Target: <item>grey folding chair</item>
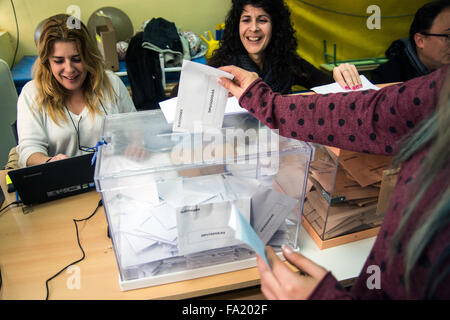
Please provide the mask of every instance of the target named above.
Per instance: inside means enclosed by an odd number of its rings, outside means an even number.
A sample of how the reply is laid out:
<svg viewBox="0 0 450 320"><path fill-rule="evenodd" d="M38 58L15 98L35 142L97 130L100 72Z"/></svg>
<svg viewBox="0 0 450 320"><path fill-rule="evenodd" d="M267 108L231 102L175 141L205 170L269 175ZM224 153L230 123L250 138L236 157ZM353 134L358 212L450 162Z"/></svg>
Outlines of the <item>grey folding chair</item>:
<svg viewBox="0 0 450 320"><path fill-rule="evenodd" d="M17 100L18 98L16 89L12 77L8 64L4 60L0 59L0 136L0 165L3 169L7 161L9 152L13 146L17 145L17 141L11 131L11 128L17 117Z"/></svg>

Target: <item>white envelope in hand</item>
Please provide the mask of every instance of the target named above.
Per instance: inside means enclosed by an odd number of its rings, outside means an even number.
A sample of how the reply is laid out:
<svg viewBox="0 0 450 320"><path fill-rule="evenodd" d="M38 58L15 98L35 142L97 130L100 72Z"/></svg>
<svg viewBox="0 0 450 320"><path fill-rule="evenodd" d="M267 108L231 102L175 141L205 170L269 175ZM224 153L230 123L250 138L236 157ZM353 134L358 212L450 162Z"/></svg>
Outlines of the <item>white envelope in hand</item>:
<svg viewBox="0 0 450 320"><path fill-rule="evenodd" d="M193 132L195 123L201 123L201 127L206 127L221 128L222 126L225 108L228 97L228 91L218 83L219 78L224 77L233 79L232 75L228 73L212 67L198 63L184 60L182 67L179 86L176 113L173 125L173 132L180 132L184 131Z"/></svg>

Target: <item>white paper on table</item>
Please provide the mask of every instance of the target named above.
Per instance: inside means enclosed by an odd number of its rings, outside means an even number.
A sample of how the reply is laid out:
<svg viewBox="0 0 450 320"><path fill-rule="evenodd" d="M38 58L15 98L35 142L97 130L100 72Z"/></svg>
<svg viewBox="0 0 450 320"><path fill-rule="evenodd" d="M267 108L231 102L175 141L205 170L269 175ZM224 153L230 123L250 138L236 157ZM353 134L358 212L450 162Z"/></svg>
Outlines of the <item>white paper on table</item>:
<svg viewBox="0 0 450 320"><path fill-rule="evenodd" d="M223 202L209 203L193 206L187 206L177 209L178 248L179 253L183 255L208 250L241 244L241 242L235 238L234 230L229 227L229 220L232 213L232 201L221 201ZM250 218L250 198L243 198L233 202L248 222Z"/></svg>
<svg viewBox="0 0 450 320"><path fill-rule="evenodd" d="M298 200L292 198L264 186L260 186L252 198L252 209L251 224L265 245L270 240L275 233L285 221L287 216L289 215L291 211L297 204Z"/></svg>
<svg viewBox="0 0 450 320"><path fill-rule="evenodd" d="M152 208L151 210L153 217L155 217L165 229L169 230L175 228L176 226L176 209L164 202Z"/></svg>
<svg viewBox="0 0 450 320"><path fill-rule="evenodd" d="M169 124L173 123L175 117L178 99L178 96L170 99L159 102L160 109L161 109L164 115L166 120ZM227 100L224 114L227 115L227 114L248 113L248 111L240 106L236 97L228 97Z"/></svg>
<svg viewBox="0 0 450 320"><path fill-rule="evenodd" d="M355 90L346 90L341 87L337 82L330 84L311 88L311 90L319 94L327 94L332 93L347 92L360 91L372 89L375 90L380 90L380 88L371 83L364 75L360 75L361 82L363 87Z"/></svg>

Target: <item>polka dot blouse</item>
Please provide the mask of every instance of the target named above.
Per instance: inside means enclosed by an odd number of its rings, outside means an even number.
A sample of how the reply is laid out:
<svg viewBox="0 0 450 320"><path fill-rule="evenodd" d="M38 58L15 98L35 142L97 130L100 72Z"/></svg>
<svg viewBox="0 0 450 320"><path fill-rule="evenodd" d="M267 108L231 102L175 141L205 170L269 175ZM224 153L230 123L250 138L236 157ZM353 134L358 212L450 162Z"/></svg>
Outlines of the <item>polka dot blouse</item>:
<svg viewBox="0 0 450 320"><path fill-rule="evenodd" d="M239 104L272 129L279 129L279 134L283 136L337 147L353 151L384 155L395 155L399 147L397 143L404 135L414 128L436 108L441 90L448 69L448 65L424 77L414 79L407 82L386 87L378 91L372 90L324 95L297 95L283 96L274 92L260 79L256 80L244 93L239 100ZM404 269L404 256L409 238L426 213L426 208L442 190L448 187L450 179L450 165L434 181L413 213L405 233L393 255L389 254L392 237L397 229L404 210L410 201L410 192L416 173L428 150L421 150L402 165L394 192L379 233L358 279L350 291L344 290L331 273L327 274L311 295L309 299L388 299L423 298L433 283L428 277L433 267L435 278L450 267L450 258L448 253L450 242L450 227L445 227L431 242L414 268L409 282L411 287L409 296L405 288ZM450 299L450 277L448 273L434 292L433 297Z"/></svg>

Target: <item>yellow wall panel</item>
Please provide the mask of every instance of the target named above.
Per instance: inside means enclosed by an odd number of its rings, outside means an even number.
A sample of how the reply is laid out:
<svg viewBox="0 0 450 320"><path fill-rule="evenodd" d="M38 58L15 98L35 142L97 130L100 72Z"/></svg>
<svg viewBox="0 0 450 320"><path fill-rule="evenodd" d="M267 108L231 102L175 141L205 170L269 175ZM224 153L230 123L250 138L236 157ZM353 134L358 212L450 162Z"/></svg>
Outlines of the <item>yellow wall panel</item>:
<svg viewBox="0 0 450 320"><path fill-rule="evenodd" d="M409 26L415 12L428 0L398 0L394 1L366 0L351 1L347 0L336 1L322 0L285 0L291 10L291 18L297 33L299 46L298 51L301 56L317 66L325 62L323 54L323 39L328 41L328 51L332 53L332 44L337 43L337 59L342 60L384 56L385 51L392 41L408 35ZM45 0L41 1L29 0L14 0L20 31L20 44L16 61L20 60L23 55L36 54L36 48L34 42L34 31L36 27L42 20L51 15L64 12L71 5L78 5L81 10L81 20L86 23L92 13L100 7L111 6L121 9L130 17L135 30L139 28L145 20L154 17L162 17L173 22L184 30L191 30L198 34L208 30L214 31L216 23L224 23L225 16L231 5L231 0L145 0L130 0L126 1L114 0ZM16 28L10 0L0 0L0 28L6 29L9 33L11 42L15 45L16 39ZM407 16L396 18L381 18L381 30L367 30L366 22L369 15L366 11L369 5L378 5L381 10L381 16ZM362 16L354 17L336 13L332 11Z"/></svg>
<svg viewBox="0 0 450 320"><path fill-rule="evenodd" d="M16 62L24 55L37 54L34 38L34 30L41 21L54 14L65 13L68 7L72 5L79 6L81 13L81 19L86 25L93 12L102 7L111 6L122 10L129 16L135 30L140 28L143 22L154 17L162 17L173 22L183 30L190 30L200 35L209 29L214 33L216 24L224 22L225 16L231 5L231 0L126 0L43 0L39 1L33 0L14 0L20 32L20 45ZM0 0L0 28L5 29L9 32L12 43L16 44L16 27L12 8L10 0Z"/></svg>
<svg viewBox="0 0 450 320"><path fill-rule="evenodd" d="M285 0L291 11L291 19L295 29L298 43L298 53L304 58L317 66L325 62L323 44L323 40L327 40L328 47L327 52L333 54L333 44L337 44L337 60L358 59L373 57L383 57L386 50L393 41L400 38L408 37L410 24L417 9L429 1L425 0L398 0L394 1L366 0L351 1L347 0L336 1L322 0ZM367 20L373 13L367 13L367 8L372 5L377 5L381 10L380 29L368 29Z"/></svg>

